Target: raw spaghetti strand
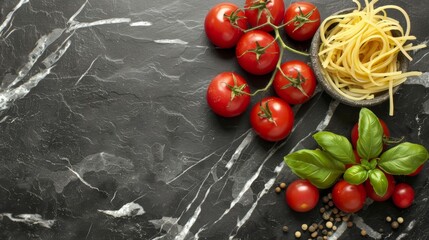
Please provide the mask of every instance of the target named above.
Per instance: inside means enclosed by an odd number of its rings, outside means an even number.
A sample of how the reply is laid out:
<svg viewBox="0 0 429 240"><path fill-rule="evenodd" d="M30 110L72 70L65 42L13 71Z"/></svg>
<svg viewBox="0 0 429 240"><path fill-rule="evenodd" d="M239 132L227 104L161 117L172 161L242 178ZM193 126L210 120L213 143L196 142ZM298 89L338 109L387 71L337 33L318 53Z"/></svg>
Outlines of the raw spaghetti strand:
<svg viewBox="0 0 429 240"><path fill-rule="evenodd" d="M398 59L400 52L411 61L412 59L408 52L426 47L425 43L414 46L405 42L417 39L410 35L410 18L404 9L395 5L388 5L376 8L374 6L379 0L365 1L366 6L363 10L358 0L352 0L357 5L357 9L349 13L334 15L325 19L320 26L321 45L319 50L319 54L324 76L332 87L341 95L349 99L356 101L374 98L379 93L389 90L390 108L389 114L393 115L394 108L393 103L393 88L403 83L408 77L422 75L419 71L402 72L398 63ZM406 25L405 31L398 21L387 16L386 10L397 10L404 16Z"/></svg>

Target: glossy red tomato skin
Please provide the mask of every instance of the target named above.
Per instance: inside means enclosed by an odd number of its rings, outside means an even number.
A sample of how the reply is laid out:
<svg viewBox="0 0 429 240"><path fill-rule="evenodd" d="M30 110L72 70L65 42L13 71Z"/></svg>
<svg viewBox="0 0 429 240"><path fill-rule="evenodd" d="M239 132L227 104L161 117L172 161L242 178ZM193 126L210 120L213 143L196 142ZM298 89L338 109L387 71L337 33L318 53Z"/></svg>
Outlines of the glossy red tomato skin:
<svg viewBox="0 0 429 240"><path fill-rule="evenodd" d="M393 176L389 174L385 173L385 175L388 181L388 187L385 195L384 196L380 196L376 194L369 180L365 181L365 189L368 197L376 201L380 202L388 200L392 195L395 187L395 180Z"/></svg>
<svg viewBox="0 0 429 240"><path fill-rule="evenodd" d="M417 168L414 172L408 175L409 176L415 176L419 174L422 170L424 166L424 164L423 164Z"/></svg>
<svg viewBox="0 0 429 240"><path fill-rule="evenodd" d="M266 10L263 11L258 22L258 9L252 9L254 10L248 9L255 4L259 4L260 0L245 0L245 14L251 27L256 27L261 25L267 22L267 14ZM285 6L283 0L271 0L266 6L272 17L271 22L272 23L277 26L281 24L283 20L284 10L285 12ZM258 30L269 32L273 30L273 28L269 26L264 26Z"/></svg>
<svg viewBox="0 0 429 240"><path fill-rule="evenodd" d="M289 37L297 41L305 41L311 39L314 35L320 25L320 14L316 6L311 3L307 2L295 2L290 5L286 10L284 17L284 23L290 23L285 26L285 31ZM300 15L300 8L304 16L310 12L315 9L308 19L315 22L308 22L299 28L295 30L295 22L290 22L295 16Z"/></svg>
<svg viewBox="0 0 429 240"><path fill-rule="evenodd" d="M334 203L337 208L344 212L349 213L353 213L359 211L364 205L366 197L365 187L362 184L358 185L353 185L349 183L344 180L341 180L335 184L332 190L332 198Z"/></svg>
<svg viewBox="0 0 429 240"><path fill-rule="evenodd" d="M236 79L236 84L239 86L246 84L246 87L242 90L247 93L250 93L250 89L247 85L246 81L243 77L236 73L230 72L223 72L216 76L211 82L208 87L206 97L207 102L212 111L221 116L226 117L234 117L239 115L243 113L246 109L250 103L250 96L243 94L239 96L235 96L231 101L231 89L227 86L234 86L234 80L233 75Z"/></svg>
<svg viewBox="0 0 429 240"><path fill-rule="evenodd" d="M291 78L298 78L298 73L300 73L301 78L306 79L300 84L305 94L295 86L290 86L286 88L282 89L285 86L291 84L291 83L288 79L284 77L280 71L277 71L273 82L273 86L275 91L278 96L290 104L294 105L304 103L309 100L314 93L317 83L315 75L312 69L305 62L297 60L293 60L283 63L281 66L282 72L287 76Z"/></svg>
<svg viewBox="0 0 429 240"><path fill-rule="evenodd" d="M254 130L262 139L273 142L282 140L288 136L292 130L294 121L294 114L291 107L285 102L281 99L276 97L268 97L261 100L261 102L254 105L250 113L250 119L251 125ZM261 117L257 114L261 112L261 106L265 107L267 102L271 112L272 112L272 116L273 122L266 118Z"/></svg>
<svg viewBox="0 0 429 240"><path fill-rule="evenodd" d="M290 208L297 212L307 212L313 209L317 204L319 200L319 190L307 180L299 179L301 180L296 180L289 185L286 190L285 195L285 199L287 203Z"/></svg>
<svg viewBox="0 0 429 240"><path fill-rule="evenodd" d="M279 59L280 51L278 43L274 39L269 33L262 31L258 30L254 30L246 33L242 37L237 44L236 51L236 55L239 65L246 71L255 75L263 75L272 72L276 67L277 63ZM270 45L261 56L257 60L257 54L253 52L249 52L249 50L253 50L257 48L257 43L258 43L260 47L265 47Z"/></svg>
<svg viewBox="0 0 429 240"><path fill-rule="evenodd" d="M408 184L404 183L400 183L395 186L395 187L394 191L392 195L392 198L394 205L400 208L407 208L413 204L415 193L413 187Z"/></svg>
<svg viewBox="0 0 429 240"><path fill-rule="evenodd" d="M351 133L351 138L353 147L356 149L357 143L358 137L359 139L358 127L358 123L356 123L353 127ZM379 118L380 123L383 129L383 133L385 138L389 138L390 136L390 131L387 125L383 120Z"/></svg>
<svg viewBox="0 0 429 240"><path fill-rule="evenodd" d="M243 11L238 12L239 19L237 19L237 25L241 28L234 27L226 16L230 16L232 12L236 11L239 7L237 5L230 3L219 3L210 10L206 16L204 25L206 34L209 40L216 46L222 48L230 48L235 47L237 43L241 37L244 33L241 29L247 29L247 21L245 15Z"/></svg>

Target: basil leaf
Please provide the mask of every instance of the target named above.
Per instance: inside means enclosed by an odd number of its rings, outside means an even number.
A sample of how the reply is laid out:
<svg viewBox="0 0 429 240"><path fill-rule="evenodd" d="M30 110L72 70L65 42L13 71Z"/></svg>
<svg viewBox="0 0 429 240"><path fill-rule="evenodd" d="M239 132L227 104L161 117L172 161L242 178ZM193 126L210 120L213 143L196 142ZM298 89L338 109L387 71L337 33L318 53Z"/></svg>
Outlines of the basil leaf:
<svg viewBox="0 0 429 240"><path fill-rule="evenodd" d="M413 172L429 158L429 154L427 150L424 146L417 144L406 142L404 142L384 152L381 156L378 164L381 169L390 174L395 175L407 175Z"/></svg>
<svg viewBox="0 0 429 240"><path fill-rule="evenodd" d="M360 165L366 169L367 170L369 170L373 169L369 161L365 159L361 159L361 161Z"/></svg>
<svg viewBox="0 0 429 240"><path fill-rule="evenodd" d="M369 166L371 170L376 168L377 166L377 159L371 159L373 160L369 161Z"/></svg>
<svg viewBox="0 0 429 240"><path fill-rule="evenodd" d="M322 151L318 150L312 150L304 149L290 154L284 157L284 161L295 174L302 178L309 180L312 184L321 189L325 189L328 188L334 184L344 171L345 168L343 164L330 158L328 154Z"/></svg>
<svg viewBox="0 0 429 240"><path fill-rule="evenodd" d="M387 191L388 185L388 181L384 173L379 169L373 169L368 172L368 176L370 180L370 182L375 192L375 193L381 197L385 195Z"/></svg>
<svg viewBox="0 0 429 240"><path fill-rule="evenodd" d="M313 137L316 141L322 148L324 150L333 158L345 164L352 164L356 163L355 157L354 155L352 146L348 139L340 135L335 134L331 132L323 131L313 134Z"/></svg>
<svg viewBox="0 0 429 240"><path fill-rule="evenodd" d="M370 159L378 157L382 151L383 147L383 130L381 125L377 117L373 112L366 108L362 108L360 112L359 118L358 129L359 137L357 141L357 147L358 155L366 159Z"/></svg>
<svg viewBox="0 0 429 240"><path fill-rule="evenodd" d="M354 165L346 170L343 177L344 177L344 180L351 184L358 185L366 181L368 177L368 172L365 168L360 165Z"/></svg>

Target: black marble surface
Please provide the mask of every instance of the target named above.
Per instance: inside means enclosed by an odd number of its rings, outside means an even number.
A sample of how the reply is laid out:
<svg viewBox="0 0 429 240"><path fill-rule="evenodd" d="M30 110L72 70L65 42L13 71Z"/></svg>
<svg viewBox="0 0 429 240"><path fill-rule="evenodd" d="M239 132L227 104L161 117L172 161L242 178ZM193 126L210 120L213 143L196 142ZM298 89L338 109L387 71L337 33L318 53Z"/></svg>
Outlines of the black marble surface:
<svg viewBox="0 0 429 240"><path fill-rule="evenodd" d="M284 203L283 195L274 194L273 188L281 181L290 182L296 178L282 163L283 156L298 149L316 146L310 135L324 129L347 135L357 119L359 109L339 104L319 90L309 103L294 107L296 121L294 131L286 140L276 143L264 142L251 131L247 111L243 116L232 119L220 118L210 111L205 100L205 91L211 79L221 71L235 71L245 76L253 90L264 85L269 76L255 77L243 72L235 60L233 51L216 49L205 37L203 22L207 10L221 1L169 0L152 1L148 0L2 0L0 6L0 239L293 239L293 232L302 224L322 220L317 210L305 214L292 212ZM355 226L347 229L342 224L332 239L359 239L361 229L367 230L369 238L388 239L429 239L428 190L427 165L421 174L414 178L398 178L397 181L411 182L416 190L416 201L409 209L399 210L390 202L369 204L354 216ZM429 64L428 48L415 53L409 69L423 71L422 77L410 79L395 95L395 116L388 117L388 103L370 108L389 125L393 136L403 136L409 141L429 146ZM427 15L429 0L415 1L380 1L380 4L396 3L408 10L412 23L411 31L417 38L416 43L427 42L429 38ZM355 6L351 0L313 0L324 17L341 9ZM388 215L405 217L405 223L394 232L383 219ZM287 52L285 59L310 59ZM281 228L286 224L291 232L284 234ZM262 98L263 94L252 99L252 104ZM233 1L240 6L245 1Z"/></svg>

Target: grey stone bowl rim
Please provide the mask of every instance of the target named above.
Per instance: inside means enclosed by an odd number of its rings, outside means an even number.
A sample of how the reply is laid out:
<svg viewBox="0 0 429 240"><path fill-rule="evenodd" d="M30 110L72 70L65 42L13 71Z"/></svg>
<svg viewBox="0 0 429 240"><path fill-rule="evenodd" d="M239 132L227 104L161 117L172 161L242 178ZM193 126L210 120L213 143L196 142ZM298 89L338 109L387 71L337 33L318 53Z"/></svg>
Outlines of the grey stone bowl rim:
<svg viewBox="0 0 429 240"><path fill-rule="evenodd" d="M320 36L320 27L316 32L311 42L310 49L310 58L312 67L318 81L322 88L333 98L344 104L355 107L365 107L374 106L382 103L389 99L389 91L382 92L375 95L373 99L357 100L359 101L349 99L343 96L336 91L325 79L322 72L322 68L321 63L319 59L318 53L321 41ZM408 68L409 62L407 58L401 53L399 53L398 60L400 64L399 68L402 72L406 72ZM348 8L339 11L333 14L334 15L350 12L357 8ZM397 92L400 86L393 87L393 93Z"/></svg>

